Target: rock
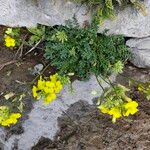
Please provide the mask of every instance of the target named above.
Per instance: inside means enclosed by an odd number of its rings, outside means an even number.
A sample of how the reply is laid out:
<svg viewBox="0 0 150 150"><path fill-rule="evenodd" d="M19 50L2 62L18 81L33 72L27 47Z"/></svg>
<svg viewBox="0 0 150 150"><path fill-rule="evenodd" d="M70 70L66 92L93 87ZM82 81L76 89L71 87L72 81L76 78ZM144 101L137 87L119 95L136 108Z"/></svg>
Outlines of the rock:
<svg viewBox="0 0 150 150"><path fill-rule="evenodd" d="M0 24L10 26L25 26L30 27L35 26L38 24L51 25L49 26L64 24L66 19L67 20L73 17L73 16L75 13L77 17L79 21L79 22L83 22L83 21L88 19L89 18L89 14L84 6L76 5L75 4L65 0L17 0L1 0L0 7Z"/></svg>
<svg viewBox="0 0 150 150"><path fill-rule="evenodd" d="M39 22L39 24L50 25L50 26L64 24L66 19L71 19L75 13L76 15L78 20L81 25L84 21L92 19L90 14L89 8L69 2L69 0L15 0L1 0L0 7L0 24L10 26L28 26L26 27L36 26ZM147 9L148 14L147 17L133 9L129 8L119 12L115 20L113 20L105 21L104 25L100 27L99 32L103 32L105 29L109 29L109 33L112 34L122 34L127 37L146 37L150 36L150 2L149 0L145 0L145 4Z"/></svg>
<svg viewBox="0 0 150 150"><path fill-rule="evenodd" d="M126 42L126 45L130 47L131 53L133 54L133 58L131 60L132 63L136 66L140 68L150 68L150 38L145 38L141 39L131 39Z"/></svg>
<svg viewBox="0 0 150 150"><path fill-rule="evenodd" d="M131 39L126 42L126 45L132 48L145 49L150 49L150 38L149 37L147 38L142 38L138 39L140 38L135 38Z"/></svg>
<svg viewBox="0 0 150 150"><path fill-rule="evenodd" d="M122 11L119 11L118 15L117 16L114 20L111 20L105 21L104 25L100 28L99 32L101 32L105 29L109 29L109 34L121 34L125 36L126 37L134 37L139 38L146 37L150 36L150 2L149 0L145 0L144 3L146 7L147 11L147 15L145 16L141 13L130 7Z"/></svg>
<svg viewBox="0 0 150 150"><path fill-rule="evenodd" d="M33 74L31 75L35 75L40 74L40 72L43 70L44 66L43 64L38 64L34 66L34 68L31 73Z"/></svg>
<svg viewBox="0 0 150 150"><path fill-rule="evenodd" d="M3 150L4 149L5 139L6 134L3 129L0 128L0 150Z"/></svg>
<svg viewBox="0 0 150 150"><path fill-rule="evenodd" d="M136 11L132 8L129 8L119 12L117 16L114 20L111 20L105 21L104 25L100 27L99 32L101 32L105 29L107 29L110 31L107 33L112 34L121 34L127 37L135 37L139 38L146 37L150 36L150 1L148 0L146 0L145 3L147 10L148 13L147 16L145 16L142 14Z"/></svg>

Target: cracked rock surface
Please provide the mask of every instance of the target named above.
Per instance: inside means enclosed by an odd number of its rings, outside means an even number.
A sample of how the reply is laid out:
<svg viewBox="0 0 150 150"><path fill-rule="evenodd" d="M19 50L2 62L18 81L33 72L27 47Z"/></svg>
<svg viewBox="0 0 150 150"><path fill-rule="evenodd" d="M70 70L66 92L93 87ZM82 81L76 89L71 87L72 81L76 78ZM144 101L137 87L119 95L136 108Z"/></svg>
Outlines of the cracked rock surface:
<svg viewBox="0 0 150 150"><path fill-rule="evenodd" d="M15 26L28 26L26 27L36 26L39 22L39 24L50 25L50 26L64 24L66 20L71 19L73 16L75 14L80 24L87 20L91 20L91 15L89 9L83 5L79 4L78 5L69 1L70 0L14 0L1 0L0 3L0 24L2 25ZM150 2L149 0L145 0L144 3L148 12L146 16L145 16L139 12L138 12L134 9L130 7L124 10L118 12L115 19L111 20L105 21L104 25L100 27L99 32L103 32L105 29L109 29L109 33L112 34L121 34L127 37L136 37L141 38L150 36Z"/></svg>

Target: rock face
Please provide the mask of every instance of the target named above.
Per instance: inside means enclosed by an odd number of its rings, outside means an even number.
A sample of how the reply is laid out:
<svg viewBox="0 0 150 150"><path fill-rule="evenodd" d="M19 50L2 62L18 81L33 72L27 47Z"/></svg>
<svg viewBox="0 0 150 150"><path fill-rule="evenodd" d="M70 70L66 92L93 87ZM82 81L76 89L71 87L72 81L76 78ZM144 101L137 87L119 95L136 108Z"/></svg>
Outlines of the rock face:
<svg viewBox="0 0 150 150"><path fill-rule="evenodd" d="M150 38L145 38L141 39L132 39L127 41L126 44L126 45L130 47L131 52L133 55L133 57L131 61L134 65L140 68L150 68Z"/></svg>
<svg viewBox="0 0 150 150"><path fill-rule="evenodd" d="M109 33L112 34L121 34L127 37L132 37L141 38L150 36L150 2L149 0L145 0L145 4L147 11L147 15L145 16L142 14L131 8L129 8L119 12L118 15L115 20L111 21L110 20L106 21L102 27L100 28L100 32L104 30L105 28L109 29Z"/></svg>
<svg viewBox="0 0 150 150"><path fill-rule="evenodd" d="M65 0L18 0L1 0L0 3L0 24L4 25L13 26L28 26L26 27L36 26L39 22L39 24L50 25L55 25L64 24L65 20L69 20L68 19L73 17L74 14L76 14L79 21L80 22L89 18L89 15L86 10L82 5L82 7L78 5L78 6L70 2L68 2Z"/></svg>
<svg viewBox="0 0 150 150"><path fill-rule="evenodd" d="M1 0L0 3L0 24L4 25L13 26L34 26L38 23L48 25L55 25L64 24L65 20L72 18L72 17L75 13L80 23L84 22L86 20L90 20L90 16L89 11L86 7L79 5L74 4L68 0L14 0ZM149 0L145 0L145 4L147 8L148 15L147 16L143 16L143 15L134 10L129 8L125 10L118 13L118 15L115 20L111 21L106 21L104 25L102 27L101 26L99 31L101 32L106 28L110 30L109 33L118 34L122 34L128 37L145 37L150 36L150 2Z"/></svg>

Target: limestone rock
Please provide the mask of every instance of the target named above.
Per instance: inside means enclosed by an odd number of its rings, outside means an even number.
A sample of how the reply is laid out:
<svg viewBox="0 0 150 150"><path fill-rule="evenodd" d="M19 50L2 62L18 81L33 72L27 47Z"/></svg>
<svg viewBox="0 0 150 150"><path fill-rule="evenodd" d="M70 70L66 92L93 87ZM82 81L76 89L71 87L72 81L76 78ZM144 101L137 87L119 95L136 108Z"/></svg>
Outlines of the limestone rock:
<svg viewBox="0 0 150 150"><path fill-rule="evenodd" d="M50 25L57 25L64 24L66 20L72 18L75 13L79 22L80 23L82 23L86 20L90 20L91 17L89 9L84 6L78 5L73 3L68 0L0 0L0 24L4 25L13 26L36 26L39 22L39 24ZM123 34L124 36L131 37L146 37L150 36L150 2L149 0L145 0L145 4L147 8L148 15L144 16L140 13L133 9L129 8L119 12L115 20L110 20L105 22L103 26L101 26L99 32L103 32L105 28L106 29L109 29L109 33L112 34Z"/></svg>
<svg viewBox="0 0 150 150"><path fill-rule="evenodd" d="M126 45L130 47L131 52L133 55L133 59L132 57L131 62L136 66L142 68L150 68L150 38L144 38L142 39L132 39L127 41L126 44Z"/></svg>
<svg viewBox="0 0 150 150"><path fill-rule="evenodd" d="M82 6L82 8L80 5L76 5L68 1L64 0L16 0L0 0L0 24L4 25L13 26L26 26L28 27L35 26L38 24L51 25L49 26L56 25L64 24L66 19L67 20L73 17L74 14L76 14L77 18L80 21L78 22L82 22L85 20L89 19L89 14L88 14L86 9Z"/></svg>
<svg viewBox="0 0 150 150"><path fill-rule="evenodd" d="M150 2L149 0L145 0L144 3L146 7L147 11L147 15L145 16L141 13L132 8L128 8L122 11L119 11L118 15L115 19L111 21L112 20L105 21L104 25L100 28L99 32L101 32L105 29L109 29L109 34L121 34L127 37L134 37L139 38L146 37L150 36Z"/></svg>

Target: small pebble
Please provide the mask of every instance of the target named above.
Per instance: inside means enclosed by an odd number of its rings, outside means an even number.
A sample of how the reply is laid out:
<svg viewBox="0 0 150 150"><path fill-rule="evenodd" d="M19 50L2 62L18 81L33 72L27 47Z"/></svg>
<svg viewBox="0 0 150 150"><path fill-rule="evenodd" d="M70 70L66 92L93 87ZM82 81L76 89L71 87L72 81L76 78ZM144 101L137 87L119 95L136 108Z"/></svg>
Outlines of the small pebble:
<svg viewBox="0 0 150 150"><path fill-rule="evenodd" d="M37 64L36 66L35 64L33 71L32 70L32 75L34 75L41 74L39 73L43 70L44 66L43 64Z"/></svg>

